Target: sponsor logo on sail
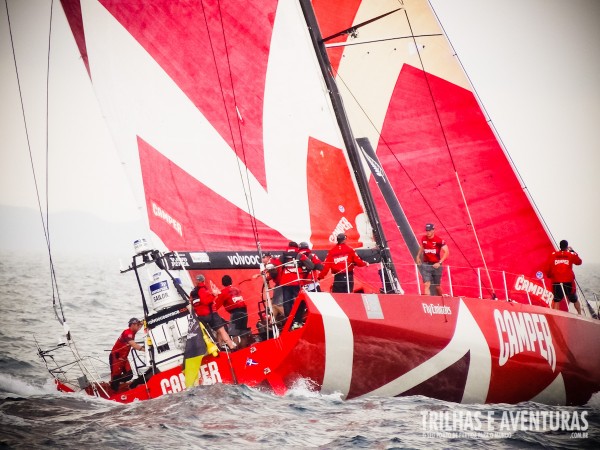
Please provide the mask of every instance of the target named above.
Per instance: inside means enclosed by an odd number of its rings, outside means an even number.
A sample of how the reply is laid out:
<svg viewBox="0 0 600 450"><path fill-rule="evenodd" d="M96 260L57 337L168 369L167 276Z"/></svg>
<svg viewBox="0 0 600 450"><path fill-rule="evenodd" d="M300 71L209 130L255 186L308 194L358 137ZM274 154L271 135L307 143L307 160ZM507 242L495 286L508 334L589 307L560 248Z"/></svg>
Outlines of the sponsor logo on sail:
<svg viewBox="0 0 600 450"><path fill-rule="evenodd" d="M182 230L182 225L164 210L156 204L157 203L152 202L152 211L155 216L163 220L169 225L181 236L183 235Z"/></svg>
<svg viewBox="0 0 600 450"><path fill-rule="evenodd" d="M515 290L525 292L536 296L540 298L544 301L548 303L552 301L554 297L553 293L549 291L543 287L532 281L527 279L524 275L520 275L515 282Z"/></svg>
<svg viewBox="0 0 600 450"><path fill-rule="evenodd" d="M187 312L187 308L183 307L185 308L183 308L168 312L168 313L153 317L152 319L149 319L147 324L150 329L153 325L159 322L163 322L180 315L185 312Z"/></svg>
<svg viewBox="0 0 600 450"><path fill-rule="evenodd" d="M342 216L339 221L332 233L331 233L329 237L329 241L333 243L337 243L337 235L346 231L353 228L352 224L349 220Z"/></svg>
<svg viewBox="0 0 600 450"><path fill-rule="evenodd" d="M495 309L493 314L498 333L500 351L498 361L499 366L505 365L511 358L525 351L532 352L536 352L546 360L554 372L556 365L556 353L549 324L545 316L541 314L535 314L524 312L516 312L506 310L502 311Z"/></svg>
<svg viewBox="0 0 600 450"><path fill-rule="evenodd" d="M425 313L431 315L451 315L452 313L451 309L449 306L443 305L438 305L422 303L422 306Z"/></svg>
<svg viewBox="0 0 600 450"><path fill-rule="evenodd" d="M190 265L188 261L185 253L173 253L175 254L169 256L169 258L170 264L172 268L189 267L189 264Z"/></svg>

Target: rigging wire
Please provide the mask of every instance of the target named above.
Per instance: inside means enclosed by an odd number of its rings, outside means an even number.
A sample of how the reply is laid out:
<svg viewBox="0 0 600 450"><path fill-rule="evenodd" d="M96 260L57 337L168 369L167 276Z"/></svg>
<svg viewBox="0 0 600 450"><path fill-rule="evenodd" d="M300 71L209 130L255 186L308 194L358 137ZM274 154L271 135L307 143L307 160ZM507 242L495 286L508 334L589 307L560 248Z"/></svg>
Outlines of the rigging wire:
<svg viewBox="0 0 600 450"><path fill-rule="evenodd" d="M239 138L242 157L245 167L245 179L239 156L237 160L238 171L242 185L250 218L250 222L256 245L262 257L262 252L260 246L260 242L250 182L250 178L242 130L240 125L241 117L237 104L229 54L227 47L227 40L223 23L223 19L220 0L217 1L219 20L225 50L231 93L236 110L237 119L237 133ZM227 119L233 149L237 156L237 147L232 122L226 102L224 84L218 69L217 60L215 49L211 35L203 0L202 0L201 5L214 65L218 80L223 106Z"/></svg>
<svg viewBox="0 0 600 450"><path fill-rule="evenodd" d="M460 192L462 196L469 220L484 267L492 293L493 299L497 298L495 292L492 281L490 272L482 250L476 228L471 215L469 205L466 199L455 162L450 147L442 121L429 80L429 76L427 72L420 52L417 43L416 38L413 38L413 42L415 46L417 55L419 59L429 93L432 100L432 104L439 124L441 133L444 140L446 149L453 167ZM414 35L411 23L407 13L405 10L406 19L412 35Z"/></svg>
<svg viewBox="0 0 600 450"><path fill-rule="evenodd" d="M552 233L550 228L528 188L505 144L481 99L464 66L442 24L434 8L430 5L431 9L437 20L453 52L454 56L462 69L464 74L469 82L475 97L486 118L486 122L491 128L503 151L510 163L520 182L522 188L533 207L547 234L553 243L555 247L558 247L557 240ZM578 287L582 296L585 300L589 307L590 305L579 283L576 281Z"/></svg>
<svg viewBox="0 0 600 450"><path fill-rule="evenodd" d="M63 326L66 320L61 302L57 278L51 250L51 246L49 216L49 150L48 143L49 129L48 125L49 109L49 74L51 47L52 20L54 0L51 1L50 10L46 75L46 118L45 141L45 173L46 177L45 186L45 214L42 204L38 179L36 173L25 109L22 90L17 61L9 9L8 6L8 0L5 0L5 6L16 78L17 82L24 126L32 174L33 176L37 202L45 238L49 261L53 306L53 308L57 319Z"/></svg>
<svg viewBox="0 0 600 450"><path fill-rule="evenodd" d="M63 327L63 331L67 340L68 346L75 358L74 364L77 364L84 375L97 379L94 375L94 371L89 367L80 353L75 342L72 338L67 322L61 300L58 286L58 282L52 253L49 220L49 205L50 201L49 192L49 102L50 70L54 0L51 0L50 5L48 43L46 74L46 109L45 132L45 173L46 177L45 192L45 201L46 207L44 216L33 158L29 136L25 111L21 87L18 74L18 67L16 59L16 53L14 49L14 42L9 18L9 26L13 56L18 85L25 130L27 138L27 144L35 187L37 200L48 252L53 303L53 308L57 319ZM5 1L8 19L9 17L7 0Z"/></svg>
<svg viewBox="0 0 600 450"><path fill-rule="evenodd" d="M493 131L495 136L508 159L509 159L511 166L517 175L520 181L521 187L525 192L543 225L546 231L555 245L557 247L557 241L553 235L548 224L542 215L540 210L532 196L504 142L499 133L494 123L491 119L481 99L464 66L443 26L433 6L430 4L431 9L439 24L453 52L453 54L463 71L470 85L480 107L483 111L486 118L487 123Z"/></svg>

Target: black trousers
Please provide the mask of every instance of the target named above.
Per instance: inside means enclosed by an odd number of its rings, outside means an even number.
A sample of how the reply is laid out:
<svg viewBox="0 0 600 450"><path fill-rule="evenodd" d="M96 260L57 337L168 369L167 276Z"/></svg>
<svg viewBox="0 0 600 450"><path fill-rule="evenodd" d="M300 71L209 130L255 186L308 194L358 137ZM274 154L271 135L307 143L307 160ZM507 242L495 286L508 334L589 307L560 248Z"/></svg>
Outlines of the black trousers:
<svg viewBox="0 0 600 450"><path fill-rule="evenodd" d="M334 276L334 279L331 292L336 293L349 293L353 292L354 282L354 277L353 272L340 272Z"/></svg>

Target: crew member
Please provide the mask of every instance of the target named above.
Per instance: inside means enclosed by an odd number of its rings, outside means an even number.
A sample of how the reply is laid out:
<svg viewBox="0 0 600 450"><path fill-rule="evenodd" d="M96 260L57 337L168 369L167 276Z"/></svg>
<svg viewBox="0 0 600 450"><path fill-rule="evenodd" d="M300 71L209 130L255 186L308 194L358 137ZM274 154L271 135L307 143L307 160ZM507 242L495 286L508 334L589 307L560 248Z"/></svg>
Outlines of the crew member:
<svg viewBox="0 0 600 450"><path fill-rule="evenodd" d="M281 258L282 267L281 268L280 282L283 298L284 315L286 320L290 313L295 300L300 290L302 283L301 273L304 267L311 270L314 266L307 256L299 252L299 247L296 242L290 241L286 250L282 253Z"/></svg>
<svg viewBox="0 0 600 450"><path fill-rule="evenodd" d="M222 278L222 284L224 287L218 295L216 299L216 307L217 311L222 305L229 314L230 312L230 324L232 328L229 335L236 336L249 332L248 325L248 316L246 304L240 290L236 287L232 285L232 278L228 275L224 275Z"/></svg>
<svg viewBox="0 0 600 450"><path fill-rule="evenodd" d="M421 244L416 259L416 264L420 266L420 271L423 279L425 295L431 295L430 290L430 285L435 287L437 295L443 295L442 289L440 284L442 276L442 263L446 260L449 255L449 250L445 240L439 237L435 236L434 224L428 223L425 227L426 234L421 239Z"/></svg>
<svg viewBox="0 0 600 450"><path fill-rule="evenodd" d="M310 270L303 266L301 274L302 284L302 288L309 292L321 292L321 288L318 279L319 272L325 267L317 255L311 251L310 246L308 242L300 242L299 247L299 253L304 255L312 262L314 267Z"/></svg>
<svg viewBox="0 0 600 450"><path fill-rule="evenodd" d="M561 240L559 244L560 251L553 251L546 262L545 269L546 276L552 280L554 299L552 305L552 309L559 309L560 302L566 297L574 306L580 316L581 314L581 309L576 292L575 279L575 275L572 268L573 265L581 265L582 261L578 254L569 246L567 240Z"/></svg>
<svg viewBox="0 0 600 450"><path fill-rule="evenodd" d="M133 373L128 359L131 348L139 351L143 350L143 346L135 342L135 334L143 327L143 323L138 318L131 318L128 323L128 328L123 331L115 343L109 356L109 363L111 371L111 379L110 386L113 391L117 392L119 388L120 383L129 381L133 378Z"/></svg>
<svg viewBox="0 0 600 450"><path fill-rule="evenodd" d="M354 249L345 243L347 238L344 233L337 234L337 244L328 253L323 263L324 268L317 278L320 280L324 279L327 274L331 270L334 275L334 280L332 286L331 292L336 293L352 293L354 285L354 270L355 266L362 267L369 266L368 262L363 261L358 255Z"/></svg>
<svg viewBox="0 0 600 450"><path fill-rule="evenodd" d="M205 277L202 273L196 276L197 283L190 295L190 300L198 318L204 325L208 325L217 333L217 337L220 344L224 343L231 349L235 349L236 345L232 340L225 329L226 321L216 312L215 305L215 301L217 296L217 292L210 292L205 283Z"/></svg>
<svg viewBox="0 0 600 450"><path fill-rule="evenodd" d="M271 252L264 252L262 258L262 264L263 270L258 274L253 275L252 278L255 279L262 276L266 282L264 285L269 290L273 314L279 317L278 320L282 319L284 314L283 305L283 299L282 290L280 284L281 264L280 260L272 256ZM263 287L263 294L262 299L266 302L265 287Z"/></svg>

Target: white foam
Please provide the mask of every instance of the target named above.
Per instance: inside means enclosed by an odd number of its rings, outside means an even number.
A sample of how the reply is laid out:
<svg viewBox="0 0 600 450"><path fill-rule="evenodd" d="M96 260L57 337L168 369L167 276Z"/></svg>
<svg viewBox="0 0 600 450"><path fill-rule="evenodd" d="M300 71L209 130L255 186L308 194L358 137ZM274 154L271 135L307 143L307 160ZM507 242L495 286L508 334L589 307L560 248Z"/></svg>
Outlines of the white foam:
<svg viewBox="0 0 600 450"><path fill-rule="evenodd" d="M28 397L38 395L44 395L54 393L57 391L52 380L47 379L45 384L42 386L34 385L8 374L0 373L0 390L6 393L13 394L24 397Z"/></svg>
<svg viewBox="0 0 600 450"><path fill-rule="evenodd" d="M600 409L600 392L595 392L585 406L588 406L596 409Z"/></svg>

